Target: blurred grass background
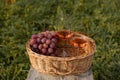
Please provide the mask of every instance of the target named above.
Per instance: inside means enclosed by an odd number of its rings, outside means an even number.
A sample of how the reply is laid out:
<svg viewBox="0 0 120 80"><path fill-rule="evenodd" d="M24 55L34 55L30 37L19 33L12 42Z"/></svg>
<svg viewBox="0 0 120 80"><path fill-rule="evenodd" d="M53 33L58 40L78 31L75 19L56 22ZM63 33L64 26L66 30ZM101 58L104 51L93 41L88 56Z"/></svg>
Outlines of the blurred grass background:
<svg viewBox="0 0 120 80"><path fill-rule="evenodd" d="M93 68L94 76L95 80L120 80L120 4L119 6L120 0L0 0L0 80L24 80L27 76L30 66L29 59L26 53L25 45L27 40L29 39L32 34L37 33L38 33L45 30L46 29L53 30L57 30L66 29L76 31L83 32L87 34L96 41L97 49L94 58L92 68Z"/></svg>

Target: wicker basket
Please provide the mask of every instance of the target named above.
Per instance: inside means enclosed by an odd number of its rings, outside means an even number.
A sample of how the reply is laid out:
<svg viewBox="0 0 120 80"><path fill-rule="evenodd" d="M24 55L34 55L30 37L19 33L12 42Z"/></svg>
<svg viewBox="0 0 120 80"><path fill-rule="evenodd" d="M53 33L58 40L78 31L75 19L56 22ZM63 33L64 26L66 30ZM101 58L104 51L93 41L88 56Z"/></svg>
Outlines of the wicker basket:
<svg viewBox="0 0 120 80"><path fill-rule="evenodd" d="M71 39L72 40L74 40L76 38L84 39L88 41L89 42L89 46L86 47L88 48L85 48L87 52L83 52L85 51L81 52L81 50L78 48L74 48L73 46L69 45L69 47L60 46L57 48L59 53L61 53L63 50L64 48L69 57L59 57L47 56L38 54L34 52L30 49L29 41L27 42L26 47L29 57L31 64L38 72L54 75L61 75L61 76L73 74L79 74L84 72L88 70L90 67L92 63L92 60L94 53L96 47L94 41L90 38L82 34L76 33L75 33ZM64 42L63 44L65 44Z"/></svg>

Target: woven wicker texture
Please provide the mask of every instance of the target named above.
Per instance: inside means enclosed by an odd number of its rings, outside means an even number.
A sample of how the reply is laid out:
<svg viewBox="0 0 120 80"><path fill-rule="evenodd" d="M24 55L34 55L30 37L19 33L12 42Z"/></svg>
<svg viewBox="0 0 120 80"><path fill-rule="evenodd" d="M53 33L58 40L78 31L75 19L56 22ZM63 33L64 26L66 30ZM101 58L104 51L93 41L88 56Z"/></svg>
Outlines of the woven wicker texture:
<svg viewBox="0 0 120 80"><path fill-rule="evenodd" d="M60 57L47 56L38 54L34 52L30 49L29 41L27 42L26 47L29 57L31 64L33 67L34 68L39 72L47 74L58 75L65 76L63 75L75 74L79 74L84 72L88 70L90 67L92 63L92 59L94 54L95 48L96 47L94 41L90 38L82 34L77 33L75 32L73 36L70 38L66 40L65 39L63 40L64 39L59 40L58 47L57 46L57 51ZM87 41L87 46L86 46L83 48L76 48L72 46L69 42L71 41L69 40L73 40L77 38L78 39L82 39L86 41ZM65 51L66 55L63 57L62 58L63 54L62 56L63 51Z"/></svg>

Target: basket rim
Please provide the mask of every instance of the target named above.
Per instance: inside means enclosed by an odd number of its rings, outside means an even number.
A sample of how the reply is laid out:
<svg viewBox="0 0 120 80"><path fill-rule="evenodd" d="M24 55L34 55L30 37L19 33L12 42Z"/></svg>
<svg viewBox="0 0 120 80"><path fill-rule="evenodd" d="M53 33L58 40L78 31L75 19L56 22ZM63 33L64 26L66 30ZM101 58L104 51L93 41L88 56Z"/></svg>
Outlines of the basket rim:
<svg viewBox="0 0 120 80"><path fill-rule="evenodd" d="M43 58L57 60L62 60L66 61L78 59L84 59L94 55L94 53L96 50L96 46L95 41L91 38L83 34L79 33L76 32L76 33L81 35L87 37L89 41L90 40L95 46L95 48L92 53L91 53L84 57L79 56L67 57L59 57L51 56L47 56L45 55L39 54L31 50L29 42L30 40L27 41L26 46L27 52L28 50L31 51L27 53L33 56Z"/></svg>

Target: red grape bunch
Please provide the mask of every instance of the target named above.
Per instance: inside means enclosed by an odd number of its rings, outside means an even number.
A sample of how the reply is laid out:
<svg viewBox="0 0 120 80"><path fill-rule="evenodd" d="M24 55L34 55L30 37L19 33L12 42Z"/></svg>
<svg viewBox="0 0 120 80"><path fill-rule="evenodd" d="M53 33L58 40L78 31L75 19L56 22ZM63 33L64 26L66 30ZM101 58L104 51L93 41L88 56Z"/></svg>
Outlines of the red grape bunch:
<svg viewBox="0 0 120 80"><path fill-rule="evenodd" d="M31 50L35 52L41 54L46 55L50 56L49 55L53 56L57 56L56 51L56 43L58 42L58 38L56 32L52 31L47 31L42 33L36 34L34 34L31 36L30 43Z"/></svg>

